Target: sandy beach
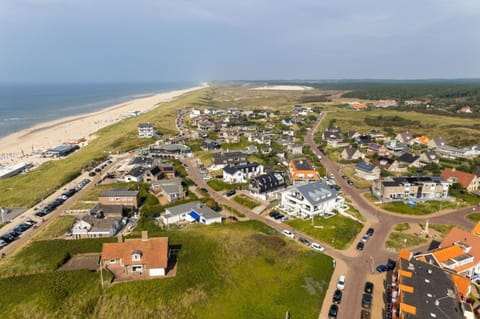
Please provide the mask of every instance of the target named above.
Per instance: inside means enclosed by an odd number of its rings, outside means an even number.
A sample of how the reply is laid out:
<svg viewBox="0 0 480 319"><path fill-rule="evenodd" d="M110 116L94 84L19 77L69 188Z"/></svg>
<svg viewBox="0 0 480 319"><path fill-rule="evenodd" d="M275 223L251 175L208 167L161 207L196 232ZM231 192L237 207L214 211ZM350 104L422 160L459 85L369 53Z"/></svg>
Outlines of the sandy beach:
<svg viewBox="0 0 480 319"><path fill-rule="evenodd" d="M115 123L130 116L134 112L138 112L143 113L155 108L158 103L167 102L183 94L206 87L206 85L156 94L146 97L139 98L122 103L91 113L76 115L38 124L30 128L16 132L4 137L0 138L0 165L9 165L21 162L31 162L36 166L49 159L42 158L37 155L40 151L66 143L71 139L86 138L88 143L96 137L93 133L102 128Z"/></svg>

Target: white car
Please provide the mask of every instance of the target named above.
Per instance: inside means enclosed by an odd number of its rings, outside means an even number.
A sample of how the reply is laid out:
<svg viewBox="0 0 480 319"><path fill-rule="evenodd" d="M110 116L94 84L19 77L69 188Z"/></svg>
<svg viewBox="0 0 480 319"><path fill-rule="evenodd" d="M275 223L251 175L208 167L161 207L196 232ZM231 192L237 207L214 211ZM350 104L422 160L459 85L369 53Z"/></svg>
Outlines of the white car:
<svg viewBox="0 0 480 319"><path fill-rule="evenodd" d="M325 248L319 244L314 242L310 245L311 248L321 252L323 252Z"/></svg>
<svg viewBox="0 0 480 319"><path fill-rule="evenodd" d="M362 242L366 243L368 241L369 237L370 236L366 234L364 235L363 236L361 240Z"/></svg>
<svg viewBox="0 0 480 319"><path fill-rule="evenodd" d="M288 237L293 239L295 238L295 234L294 233L290 231L285 229L285 230L282 231L282 234Z"/></svg>
<svg viewBox="0 0 480 319"><path fill-rule="evenodd" d="M343 290L345 287L345 283L346 277L343 275L341 275L338 280L337 283L337 289Z"/></svg>

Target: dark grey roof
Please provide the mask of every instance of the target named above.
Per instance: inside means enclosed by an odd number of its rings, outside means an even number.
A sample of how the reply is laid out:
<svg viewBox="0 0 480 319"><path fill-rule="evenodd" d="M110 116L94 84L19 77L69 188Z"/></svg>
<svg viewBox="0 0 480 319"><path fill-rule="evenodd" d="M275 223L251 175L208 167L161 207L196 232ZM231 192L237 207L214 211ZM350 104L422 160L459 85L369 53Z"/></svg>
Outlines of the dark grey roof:
<svg viewBox="0 0 480 319"><path fill-rule="evenodd" d="M235 151L231 152L225 152L217 154L214 154L212 157L214 164L225 164L232 163L234 164L242 162L246 162L247 158L247 154L238 151Z"/></svg>
<svg viewBox="0 0 480 319"><path fill-rule="evenodd" d="M180 192L181 182L182 182L180 178L174 178L172 179L168 179L156 181L154 181L150 184L155 185L159 185L165 192L169 194L174 193L178 193Z"/></svg>
<svg viewBox="0 0 480 319"><path fill-rule="evenodd" d="M285 186L286 185L286 181L282 174L278 172L272 172L274 173L265 174L255 177L250 181L250 186L254 188L258 189L259 193L269 192Z"/></svg>
<svg viewBox="0 0 480 319"><path fill-rule="evenodd" d="M439 176L427 176L417 177L411 176L413 177L394 177L387 180L382 181L383 186L399 186L407 184L414 185L418 185L426 183L431 183L433 182L437 184L444 182L443 178Z"/></svg>
<svg viewBox="0 0 480 319"><path fill-rule="evenodd" d="M106 205L99 203L98 203L91 209L90 213L95 215L101 212L104 214L117 215L121 216L123 212L123 206L121 205Z"/></svg>
<svg viewBox="0 0 480 319"><path fill-rule="evenodd" d="M332 189L320 181L309 183L299 185L295 185L288 188L287 190L296 190L312 205L317 205L323 202L330 200L335 199L337 195L336 190Z"/></svg>
<svg viewBox="0 0 480 319"><path fill-rule="evenodd" d="M138 126L140 128L153 128L154 126L153 124L149 123L139 123Z"/></svg>
<svg viewBox="0 0 480 319"><path fill-rule="evenodd" d="M402 302L416 308L416 314L405 317L414 319L437 318L464 319L457 293L456 287L451 274L443 270L412 258L411 260L401 259L399 267L403 270L413 273L411 277L405 276L402 277L402 284L414 288L412 293L402 291L403 296Z"/></svg>
<svg viewBox="0 0 480 319"><path fill-rule="evenodd" d="M355 153L356 151L357 153L357 148L351 147L353 146L349 146L344 149L344 150L346 153L347 154L347 158L352 158L352 157Z"/></svg>
<svg viewBox="0 0 480 319"><path fill-rule="evenodd" d="M223 168L224 169L222 170L231 175L235 174L237 171L250 172L256 169L259 165L258 163L247 163L249 164L244 164L233 166L227 166Z"/></svg>
<svg viewBox="0 0 480 319"><path fill-rule="evenodd" d="M296 169L299 170L313 170L313 168L309 161L305 159L299 159L297 160L293 160L293 163Z"/></svg>
<svg viewBox="0 0 480 319"><path fill-rule="evenodd" d="M154 159L150 157L135 157L130 161L129 165L133 165L138 166L138 165L147 166L151 166L153 163Z"/></svg>
<svg viewBox="0 0 480 319"><path fill-rule="evenodd" d="M372 164L380 168L388 169L395 161L392 159L387 157L381 156L377 158L377 160Z"/></svg>
<svg viewBox="0 0 480 319"><path fill-rule="evenodd" d="M144 167L140 166L136 167L135 167L126 174L126 176L131 176L138 177L143 176L146 170Z"/></svg>
<svg viewBox="0 0 480 319"><path fill-rule="evenodd" d="M398 159L399 163L400 162L411 164L415 162L419 157L420 156L413 155L410 153L403 153Z"/></svg>
<svg viewBox="0 0 480 319"><path fill-rule="evenodd" d="M108 191L102 192L100 195L100 197L130 197L137 196L139 192L137 191L132 191L127 187L121 187L117 188L113 188Z"/></svg>

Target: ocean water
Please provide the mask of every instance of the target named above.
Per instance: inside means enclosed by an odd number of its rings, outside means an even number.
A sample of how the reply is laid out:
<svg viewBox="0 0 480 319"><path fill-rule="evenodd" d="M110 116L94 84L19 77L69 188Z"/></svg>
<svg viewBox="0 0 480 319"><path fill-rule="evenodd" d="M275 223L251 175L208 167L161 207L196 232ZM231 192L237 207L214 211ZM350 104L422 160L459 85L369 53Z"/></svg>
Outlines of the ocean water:
<svg viewBox="0 0 480 319"><path fill-rule="evenodd" d="M32 126L36 124L68 116L92 112L135 98L178 89L184 89L198 85L198 83L188 82L178 82L174 83L150 83L74 84L0 84L0 138L12 133Z"/></svg>

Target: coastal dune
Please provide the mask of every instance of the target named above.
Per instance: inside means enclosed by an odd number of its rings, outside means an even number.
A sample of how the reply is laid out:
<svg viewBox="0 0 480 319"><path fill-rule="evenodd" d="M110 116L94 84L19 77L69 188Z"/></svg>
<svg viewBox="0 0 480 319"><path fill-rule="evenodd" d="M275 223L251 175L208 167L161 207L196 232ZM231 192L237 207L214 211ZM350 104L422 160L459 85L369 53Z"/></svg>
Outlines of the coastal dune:
<svg viewBox="0 0 480 319"><path fill-rule="evenodd" d="M20 162L31 162L35 165L38 165L49 159L38 157L39 152L65 143L72 139L86 138L88 142L95 138L94 133L100 129L113 124L135 113L143 113L153 109L160 103L169 101L181 95L206 87L208 85L205 84L200 86L151 95L147 97L139 98L108 107L91 113L76 115L38 124L30 128L22 130L0 138L0 165L8 165Z"/></svg>

